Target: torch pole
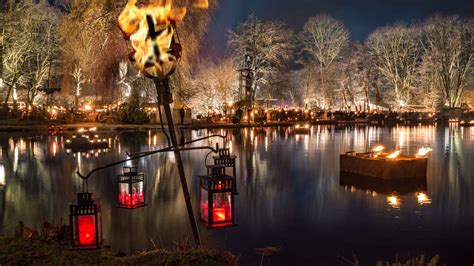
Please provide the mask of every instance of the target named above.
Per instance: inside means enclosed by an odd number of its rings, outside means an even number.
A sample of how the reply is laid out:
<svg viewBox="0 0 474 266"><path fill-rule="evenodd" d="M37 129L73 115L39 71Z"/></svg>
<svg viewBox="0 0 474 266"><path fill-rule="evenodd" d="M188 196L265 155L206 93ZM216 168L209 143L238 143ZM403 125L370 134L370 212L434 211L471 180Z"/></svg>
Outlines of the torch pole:
<svg viewBox="0 0 474 266"><path fill-rule="evenodd" d="M172 146L175 150L174 153L177 164L179 174L183 193L186 205L189 218L191 225L194 238L196 245L201 246L201 240L196 220L194 214L193 208L189 191L186 178L182 160L177 140L172 114L170 107L170 103L172 103L172 96L170 90L169 83L169 79L167 78L163 80L155 79L154 80L158 98L158 109L162 105L164 109L165 114L169 131Z"/></svg>

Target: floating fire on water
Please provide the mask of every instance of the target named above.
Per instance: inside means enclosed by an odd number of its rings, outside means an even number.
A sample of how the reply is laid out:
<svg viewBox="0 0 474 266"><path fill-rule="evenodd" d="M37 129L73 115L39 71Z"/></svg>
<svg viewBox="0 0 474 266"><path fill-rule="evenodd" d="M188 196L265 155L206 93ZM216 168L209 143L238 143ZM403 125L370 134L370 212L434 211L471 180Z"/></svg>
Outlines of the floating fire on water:
<svg viewBox="0 0 474 266"><path fill-rule="evenodd" d="M422 147L418 150L418 154L417 152L416 156L426 156L431 150L432 152L432 149L428 147Z"/></svg>
<svg viewBox="0 0 474 266"><path fill-rule="evenodd" d="M401 151L399 150L396 151L388 155L387 154L387 158L394 159L398 157L401 153Z"/></svg>
<svg viewBox="0 0 474 266"><path fill-rule="evenodd" d="M420 192L416 193L416 194L418 202L420 205L431 204L431 200L428 196L428 195L422 192Z"/></svg>
<svg viewBox="0 0 474 266"><path fill-rule="evenodd" d="M377 153L382 152L385 148L384 146L380 145L377 146L372 149L372 151Z"/></svg>
<svg viewBox="0 0 474 266"><path fill-rule="evenodd" d="M130 58L140 72L150 77L164 77L172 73L177 66L177 62L181 56L182 47L177 41L175 35L175 24L182 21L186 14L186 7L173 7L173 0L154 0L143 6L136 6L137 0L129 0L118 19L119 25L125 36L125 38L130 40L134 51ZM208 8L208 0L199 0L194 2L193 7L198 8Z"/></svg>
<svg viewBox="0 0 474 266"><path fill-rule="evenodd" d="M387 202L391 207L395 208L399 208L400 204L400 201L398 197L393 195L392 196L388 196L387 198Z"/></svg>

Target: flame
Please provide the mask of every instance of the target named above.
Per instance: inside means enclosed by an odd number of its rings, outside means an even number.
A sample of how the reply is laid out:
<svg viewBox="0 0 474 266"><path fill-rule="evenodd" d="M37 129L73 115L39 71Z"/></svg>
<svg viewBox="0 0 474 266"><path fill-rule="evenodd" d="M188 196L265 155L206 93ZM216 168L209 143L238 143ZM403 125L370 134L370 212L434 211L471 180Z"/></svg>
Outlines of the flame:
<svg viewBox="0 0 474 266"><path fill-rule="evenodd" d="M418 202L420 205L431 204L431 200L428 196L428 195L422 192L420 192L416 194Z"/></svg>
<svg viewBox="0 0 474 266"><path fill-rule="evenodd" d="M175 23L183 21L186 14L186 7L177 8L173 6L173 0L153 0L144 6L136 7L137 0L129 0L118 19L118 23L126 38L130 39L134 52L132 60L140 72L155 77L164 77L172 72L181 56L181 46L175 42L174 36L175 34ZM198 0L192 5L197 8L208 8L208 0Z"/></svg>
<svg viewBox="0 0 474 266"><path fill-rule="evenodd" d="M388 196L387 199L387 203L394 208L399 208L400 204L400 201L398 197L393 195L392 196Z"/></svg>
<svg viewBox="0 0 474 266"><path fill-rule="evenodd" d="M396 151L388 155L387 158L393 159L398 157L401 153L401 151L399 150Z"/></svg>
<svg viewBox="0 0 474 266"><path fill-rule="evenodd" d="M416 156L426 156L431 150L432 152L432 149L428 147L422 147L418 150L418 154L417 152Z"/></svg>
<svg viewBox="0 0 474 266"><path fill-rule="evenodd" d="M372 149L373 152L380 152L384 150L386 148L384 146L380 145L377 146Z"/></svg>

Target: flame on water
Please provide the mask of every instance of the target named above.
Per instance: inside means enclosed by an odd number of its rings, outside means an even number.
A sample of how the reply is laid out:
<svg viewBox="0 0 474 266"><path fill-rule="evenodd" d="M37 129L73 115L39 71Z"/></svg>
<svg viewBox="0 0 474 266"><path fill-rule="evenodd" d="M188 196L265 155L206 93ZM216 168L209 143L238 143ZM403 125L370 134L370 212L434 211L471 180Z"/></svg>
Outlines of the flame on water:
<svg viewBox="0 0 474 266"><path fill-rule="evenodd" d="M420 192L416 194L417 198L417 200L420 205L431 204L431 200L428 196L428 195L422 192Z"/></svg>
<svg viewBox="0 0 474 266"><path fill-rule="evenodd" d="M401 153L401 151L399 150L396 151L388 155L387 158L389 158L393 159L398 157Z"/></svg>
<svg viewBox="0 0 474 266"><path fill-rule="evenodd" d="M384 150L386 148L384 146L380 145L377 146L372 149L373 152L380 152Z"/></svg>
<svg viewBox="0 0 474 266"><path fill-rule="evenodd" d="M181 48L179 44L176 44L173 37L175 33L175 23L183 20L186 14L186 7L177 8L173 6L173 0L152 0L147 4L143 6L136 6L137 0L129 0L118 19L118 23L126 38L130 39L134 52L132 60L140 72L155 77L163 77L167 75L169 71L175 67L180 56ZM193 3L193 7L198 8L208 8L208 0L198 0ZM153 32L149 27L149 23L154 26Z"/></svg>
<svg viewBox="0 0 474 266"><path fill-rule="evenodd" d="M388 196L387 199L387 203L394 208L399 208L400 204L400 201L398 197L393 195L392 196Z"/></svg>
<svg viewBox="0 0 474 266"><path fill-rule="evenodd" d="M417 151L419 152L415 155L419 156L423 156L427 155L431 150L432 152L432 149L428 147L422 147Z"/></svg>

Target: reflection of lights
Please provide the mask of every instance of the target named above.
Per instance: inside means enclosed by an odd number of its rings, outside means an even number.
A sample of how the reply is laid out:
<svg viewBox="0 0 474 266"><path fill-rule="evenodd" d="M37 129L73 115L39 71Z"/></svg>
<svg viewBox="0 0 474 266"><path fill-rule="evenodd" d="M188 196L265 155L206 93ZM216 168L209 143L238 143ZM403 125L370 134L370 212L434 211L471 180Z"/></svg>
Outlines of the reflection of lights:
<svg viewBox="0 0 474 266"><path fill-rule="evenodd" d="M18 99L17 92L16 88L13 88L13 94L12 92L13 95L12 96L14 101L17 101Z"/></svg>
<svg viewBox="0 0 474 266"><path fill-rule="evenodd" d="M14 146L13 161L13 172L15 172L16 173L18 166L19 153L18 146L16 145Z"/></svg>
<svg viewBox="0 0 474 266"><path fill-rule="evenodd" d="M400 204L400 201L398 197L396 196L388 196L387 198L387 202L391 207L395 208L399 208Z"/></svg>
<svg viewBox="0 0 474 266"><path fill-rule="evenodd" d="M93 127L88 130L92 132L97 130L97 127ZM96 134L96 136L97 136L97 135Z"/></svg>
<svg viewBox="0 0 474 266"><path fill-rule="evenodd" d="M388 155L387 158L393 159L398 157L401 153L401 151L399 150L396 151Z"/></svg>
<svg viewBox="0 0 474 266"><path fill-rule="evenodd" d="M57 144L58 143L54 142L52 144L52 150L53 156L55 156L57 152Z"/></svg>
<svg viewBox="0 0 474 266"><path fill-rule="evenodd" d="M92 109L92 106L89 104L85 104L84 106L84 110L89 111L93 110Z"/></svg>
<svg viewBox="0 0 474 266"><path fill-rule="evenodd" d="M420 205L431 204L431 200L428 196L428 195L422 192L420 192L416 193L416 194L418 202Z"/></svg>
<svg viewBox="0 0 474 266"><path fill-rule="evenodd" d="M1 163L0 165L0 186L4 186L6 183L5 174L5 170L3 165Z"/></svg>

